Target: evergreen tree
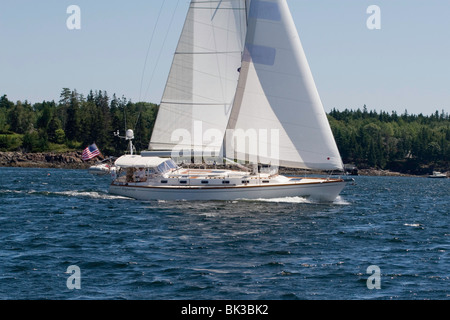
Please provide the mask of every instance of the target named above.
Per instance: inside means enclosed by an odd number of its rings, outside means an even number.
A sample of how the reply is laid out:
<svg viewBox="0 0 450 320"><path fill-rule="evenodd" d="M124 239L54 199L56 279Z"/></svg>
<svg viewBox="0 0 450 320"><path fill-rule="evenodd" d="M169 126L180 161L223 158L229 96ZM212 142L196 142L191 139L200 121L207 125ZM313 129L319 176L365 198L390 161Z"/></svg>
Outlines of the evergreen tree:
<svg viewBox="0 0 450 320"><path fill-rule="evenodd" d="M80 136L81 129L80 122L80 102L77 95L76 91L73 91L70 96L69 103L67 107L67 112L65 131L66 135L69 140L77 140Z"/></svg>
<svg viewBox="0 0 450 320"><path fill-rule="evenodd" d="M9 111L9 122L10 130L17 133L23 134L33 129L35 121L35 114L30 104L26 101L22 105L22 102L18 101L17 104L12 107Z"/></svg>
<svg viewBox="0 0 450 320"><path fill-rule="evenodd" d="M62 128L62 124L60 119L54 115L51 119L47 127L47 134L50 142L61 144L65 142L65 133L63 129Z"/></svg>

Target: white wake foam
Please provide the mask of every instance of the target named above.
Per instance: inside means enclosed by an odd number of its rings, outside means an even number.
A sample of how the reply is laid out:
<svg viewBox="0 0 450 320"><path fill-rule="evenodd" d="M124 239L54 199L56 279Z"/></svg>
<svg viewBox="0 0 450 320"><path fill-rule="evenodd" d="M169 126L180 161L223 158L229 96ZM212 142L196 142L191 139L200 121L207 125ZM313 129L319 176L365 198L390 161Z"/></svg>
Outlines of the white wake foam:
<svg viewBox="0 0 450 320"><path fill-rule="evenodd" d="M115 199L131 199L126 197L113 195L108 194L99 192L77 191L63 191L59 192L43 191L37 191L33 189L29 190L1 190L2 193L23 194L36 195L34 194L51 195L56 195L74 197L85 197L95 199L104 199L108 200Z"/></svg>
<svg viewBox="0 0 450 320"><path fill-rule="evenodd" d="M265 198L256 199L255 201L269 202L280 203L313 203L315 202L311 200L306 198L300 197L282 197L284 198L279 198L263 199Z"/></svg>
<svg viewBox="0 0 450 320"><path fill-rule="evenodd" d="M333 202L333 204L342 205L350 205L351 203L347 201L340 196L338 196Z"/></svg>
<svg viewBox="0 0 450 320"><path fill-rule="evenodd" d="M52 194L68 196L75 197L86 197L96 199L108 199L106 200L115 199L130 199L130 198L119 196L102 193L96 192L92 192L72 191L64 191L62 192L53 192Z"/></svg>
<svg viewBox="0 0 450 320"><path fill-rule="evenodd" d="M412 224L408 223L405 223L404 226L416 227L420 227L423 225L416 223L410 223Z"/></svg>
<svg viewBox="0 0 450 320"><path fill-rule="evenodd" d="M308 204L321 204L322 202L309 198L307 198L296 196L298 197L289 197L275 198L267 199L259 198L261 199L256 199L256 201L268 202L279 203L287 203ZM350 205L350 203L342 198L343 197L339 196L332 202L332 204L339 205Z"/></svg>

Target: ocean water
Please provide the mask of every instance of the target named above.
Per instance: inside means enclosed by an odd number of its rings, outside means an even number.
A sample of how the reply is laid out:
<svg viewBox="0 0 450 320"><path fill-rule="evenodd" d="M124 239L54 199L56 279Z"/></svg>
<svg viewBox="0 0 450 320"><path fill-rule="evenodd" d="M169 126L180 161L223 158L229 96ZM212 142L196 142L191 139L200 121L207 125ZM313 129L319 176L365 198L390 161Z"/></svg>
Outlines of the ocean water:
<svg viewBox="0 0 450 320"><path fill-rule="evenodd" d="M348 185L334 204L317 203L301 198L250 201L210 202L142 202L107 194L109 177L95 177L82 170L67 170L0 168L0 299L61 299L65 300L106 299L153 300L281 300L304 299L308 300L411 299L427 299L446 300L450 298L450 230L449 226L450 180L396 177L356 177L355 185ZM67 269L71 266L79 267L78 274ZM373 273L369 266L376 266L380 273ZM80 289L74 288L69 284L78 284Z"/></svg>

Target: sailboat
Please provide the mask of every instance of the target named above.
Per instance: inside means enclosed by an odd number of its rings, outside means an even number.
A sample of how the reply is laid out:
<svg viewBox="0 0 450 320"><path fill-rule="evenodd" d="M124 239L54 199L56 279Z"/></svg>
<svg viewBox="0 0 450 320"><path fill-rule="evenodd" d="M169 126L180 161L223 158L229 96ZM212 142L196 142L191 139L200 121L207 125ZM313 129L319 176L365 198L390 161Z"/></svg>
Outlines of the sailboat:
<svg viewBox="0 0 450 320"><path fill-rule="evenodd" d="M214 1L192 0L173 60L148 150L139 155L131 154L120 157L115 164L121 169L110 185L110 193L142 200L214 200L263 199L290 197L309 197L322 201L334 201L346 185L344 179L329 176L320 178L283 176L278 173L278 167L328 171L343 171L343 164L286 0L226 0ZM238 164L240 170L198 168L203 163L215 164L224 162ZM193 161L197 168L190 168Z"/></svg>

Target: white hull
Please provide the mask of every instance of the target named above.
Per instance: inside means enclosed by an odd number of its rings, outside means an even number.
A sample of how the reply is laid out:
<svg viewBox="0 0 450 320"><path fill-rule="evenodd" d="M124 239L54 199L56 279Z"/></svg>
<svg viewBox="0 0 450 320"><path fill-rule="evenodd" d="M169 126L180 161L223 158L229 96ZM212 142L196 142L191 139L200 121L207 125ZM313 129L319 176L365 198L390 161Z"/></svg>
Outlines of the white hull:
<svg viewBox="0 0 450 320"><path fill-rule="evenodd" d="M112 172L116 170L116 168L105 164L98 164L100 165L95 165L90 167L88 170L89 173L95 175L108 175L112 173Z"/></svg>
<svg viewBox="0 0 450 320"><path fill-rule="evenodd" d="M308 197L320 201L331 202L335 200L347 183L342 180L331 180L321 179L316 182L299 182L280 185L250 186L216 187L176 186L155 186L111 185L109 190L111 194L123 196L145 201L156 200L169 200L167 201L182 200L192 201L201 200L217 200L262 199L266 199L290 197Z"/></svg>
<svg viewBox="0 0 450 320"><path fill-rule="evenodd" d="M440 172L433 172L433 174L427 177L430 177L428 178L438 179L447 178L447 175Z"/></svg>

